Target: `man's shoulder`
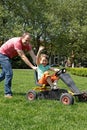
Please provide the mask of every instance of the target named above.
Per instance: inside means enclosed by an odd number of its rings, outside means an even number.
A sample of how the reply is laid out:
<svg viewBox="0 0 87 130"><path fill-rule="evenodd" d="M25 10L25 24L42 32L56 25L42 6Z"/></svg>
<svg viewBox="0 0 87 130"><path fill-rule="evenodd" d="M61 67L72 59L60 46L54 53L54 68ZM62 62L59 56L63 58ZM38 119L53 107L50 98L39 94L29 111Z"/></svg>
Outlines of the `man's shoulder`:
<svg viewBox="0 0 87 130"><path fill-rule="evenodd" d="M17 41L16 42L21 40L21 38L19 37L14 37L8 40L11 41L15 41L13 42Z"/></svg>
<svg viewBox="0 0 87 130"><path fill-rule="evenodd" d="M20 43L21 41L20 42L20 37L14 37L9 39L5 42L6 43L3 45L8 45L6 44L11 45L12 45L16 43Z"/></svg>

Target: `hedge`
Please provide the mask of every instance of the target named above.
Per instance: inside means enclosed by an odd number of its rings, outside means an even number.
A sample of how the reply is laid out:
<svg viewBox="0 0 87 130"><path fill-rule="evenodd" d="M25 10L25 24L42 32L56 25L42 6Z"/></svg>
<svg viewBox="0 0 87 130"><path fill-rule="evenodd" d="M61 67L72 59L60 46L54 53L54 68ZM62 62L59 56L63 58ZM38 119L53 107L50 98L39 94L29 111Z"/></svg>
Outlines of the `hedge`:
<svg viewBox="0 0 87 130"><path fill-rule="evenodd" d="M69 73L80 76L87 77L87 68L65 68L69 71L71 72Z"/></svg>

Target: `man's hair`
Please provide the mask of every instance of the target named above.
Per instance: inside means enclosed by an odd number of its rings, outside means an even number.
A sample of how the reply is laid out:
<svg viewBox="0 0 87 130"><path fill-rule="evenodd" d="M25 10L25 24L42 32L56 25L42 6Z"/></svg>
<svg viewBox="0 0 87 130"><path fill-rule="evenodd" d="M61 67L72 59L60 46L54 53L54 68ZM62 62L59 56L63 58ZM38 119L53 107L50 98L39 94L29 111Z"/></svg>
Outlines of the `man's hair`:
<svg viewBox="0 0 87 130"><path fill-rule="evenodd" d="M24 38L27 34L30 38L30 34L27 32L26 32L22 35L22 38Z"/></svg>

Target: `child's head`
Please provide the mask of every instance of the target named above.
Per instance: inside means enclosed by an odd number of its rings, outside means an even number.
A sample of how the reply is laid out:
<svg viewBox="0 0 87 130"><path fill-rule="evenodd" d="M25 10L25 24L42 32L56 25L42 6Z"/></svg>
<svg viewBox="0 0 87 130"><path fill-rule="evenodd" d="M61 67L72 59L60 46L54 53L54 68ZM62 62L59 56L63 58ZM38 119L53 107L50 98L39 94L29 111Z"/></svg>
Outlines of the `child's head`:
<svg viewBox="0 0 87 130"><path fill-rule="evenodd" d="M40 65L41 64L43 64L45 67L48 63L48 56L45 54L41 54L39 58Z"/></svg>

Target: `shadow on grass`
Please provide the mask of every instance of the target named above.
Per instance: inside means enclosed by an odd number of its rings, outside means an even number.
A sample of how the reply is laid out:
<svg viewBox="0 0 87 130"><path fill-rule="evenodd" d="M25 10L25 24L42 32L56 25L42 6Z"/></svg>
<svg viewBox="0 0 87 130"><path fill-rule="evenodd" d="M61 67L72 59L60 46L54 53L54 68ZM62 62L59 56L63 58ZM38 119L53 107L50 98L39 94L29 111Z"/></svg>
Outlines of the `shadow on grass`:
<svg viewBox="0 0 87 130"><path fill-rule="evenodd" d="M24 96L27 94L24 92L14 92L13 95L18 96L16 95Z"/></svg>

